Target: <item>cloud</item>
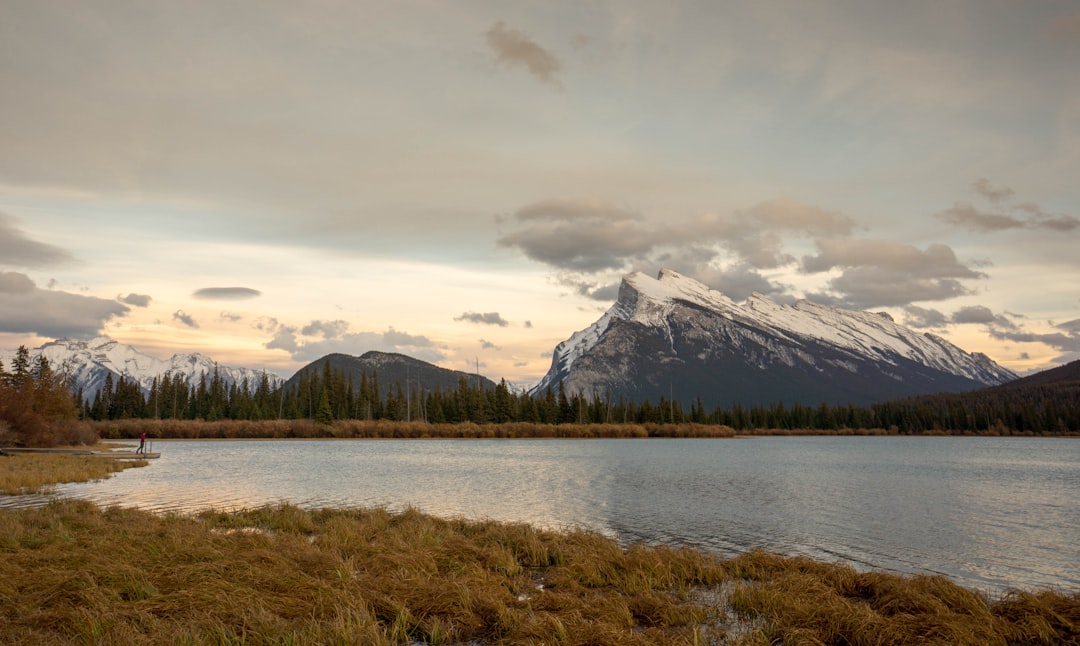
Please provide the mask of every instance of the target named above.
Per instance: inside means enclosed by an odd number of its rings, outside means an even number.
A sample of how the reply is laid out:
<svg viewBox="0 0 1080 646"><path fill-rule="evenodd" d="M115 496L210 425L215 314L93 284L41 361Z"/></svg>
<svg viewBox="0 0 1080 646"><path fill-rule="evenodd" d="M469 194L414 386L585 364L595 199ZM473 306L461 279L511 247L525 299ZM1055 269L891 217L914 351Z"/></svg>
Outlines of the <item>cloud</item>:
<svg viewBox="0 0 1080 646"><path fill-rule="evenodd" d="M241 321L244 317L242 315L235 313L226 311L222 311L219 315L220 320L233 323Z"/></svg>
<svg viewBox="0 0 1080 646"><path fill-rule="evenodd" d="M957 280L950 278L929 278L887 268L870 266L848 268L839 276L830 280L828 285L837 295L818 293L808 294L808 299L854 309L866 309L876 307L903 306L917 301L940 301L970 294L970 290Z"/></svg>
<svg viewBox="0 0 1080 646"><path fill-rule="evenodd" d="M1080 218L1069 215L1048 213L1032 202L1014 203L1011 198L1016 194L1010 187L994 187L985 177L972 183L975 193L986 200L995 211L985 211L967 203L957 203L952 207L936 214L935 217L951 225L977 232L996 232L1012 229L1045 230L1068 232L1080 228Z"/></svg>
<svg viewBox="0 0 1080 646"><path fill-rule="evenodd" d="M995 339L1026 343L1041 343L1063 352L1080 352L1080 334L1074 332L1060 333L1035 333L1020 329L1014 330L1009 330L990 327L989 332Z"/></svg>
<svg viewBox="0 0 1080 646"><path fill-rule="evenodd" d="M28 277L18 272L0 272L0 332L27 334L56 338L72 337L85 338L97 335L107 322L129 312L130 308L114 300L41 289Z"/></svg>
<svg viewBox="0 0 1080 646"><path fill-rule="evenodd" d="M563 88L558 76L561 66L559 60L552 54L534 41L525 33L516 29L508 28L503 21L497 21L485 34L486 41L498 60L512 66L519 65L525 67L534 77L559 89Z"/></svg>
<svg viewBox="0 0 1080 646"><path fill-rule="evenodd" d="M17 272L12 272L0 271L0 293L14 294L32 292L36 287L35 283L27 275Z"/></svg>
<svg viewBox="0 0 1080 646"><path fill-rule="evenodd" d="M910 305L904 308L906 316L904 322L905 325L912 328L921 329L932 328L937 329L942 328L947 326L949 322L948 318L941 312L935 309L929 308L922 308L914 305Z"/></svg>
<svg viewBox="0 0 1080 646"><path fill-rule="evenodd" d="M484 339L480 339L479 342L482 349L489 350L501 350L501 347L491 342Z"/></svg>
<svg viewBox="0 0 1080 646"><path fill-rule="evenodd" d="M41 267L61 264L73 261L74 257L67 251L59 247L29 239L23 231L16 227L14 218L0 211L0 264L9 266L28 267Z"/></svg>
<svg viewBox="0 0 1080 646"><path fill-rule="evenodd" d="M707 272L704 276L704 282L733 300L740 301L747 299L755 293L766 294L774 294L783 291L783 287L770 281L750 266L741 265L725 270L714 270Z"/></svg>
<svg viewBox="0 0 1080 646"><path fill-rule="evenodd" d="M191 328L199 328L199 324L195 321L193 317L181 310L178 310L173 313L172 318Z"/></svg>
<svg viewBox="0 0 1080 646"><path fill-rule="evenodd" d="M405 354L421 360L433 362L444 360L445 356L427 336L406 333L390 327L384 332L362 332L350 333L336 325L338 321L330 322L312 321L302 329L292 326L279 325L272 319L274 325L263 325L268 330L273 330L271 339L264 344L267 349L280 349L286 351L293 360L311 362L333 353L339 353L356 356L372 350ZM316 338L304 338L306 331L311 332ZM327 336L326 332L337 334L336 336Z"/></svg>
<svg viewBox="0 0 1080 646"><path fill-rule="evenodd" d="M990 201L995 203L1009 200L1015 193L1011 188L1005 187L1001 187L995 188L989 180L985 178L979 178L972 185L976 193Z"/></svg>
<svg viewBox="0 0 1080 646"><path fill-rule="evenodd" d="M972 293L959 279L985 279L987 274L970 268L959 262L951 248L942 244L931 244L924 250L901 242L877 239L845 239L829 238L815 241L819 252L817 256L805 256L802 260L802 272L817 273L839 268L843 273L829 280L828 286L836 293L815 293L807 296L812 300L859 309L881 306L899 306L918 301L943 300Z"/></svg>
<svg viewBox="0 0 1080 646"><path fill-rule="evenodd" d="M560 200L543 201L523 207L514 214L514 218L524 226L520 230L500 236L496 241L500 247L519 248L529 258L562 269L589 272L623 268L627 258L642 255L653 248L657 240L655 233L644 226L641 215L600 200Z"/></svg>
<svg viewBox="0 0 1080 646"><path fill-rule="evenodd" d="M1069 321L1061 323L1055 326L1056 327L1074 335L1080 335L1080 319L1074 319Z"/></svg>
<svg viewBox="0 0 1080 646"><path fill-rule="evenodd" d="M465 321L473 323L489 325L496 325L500 327L506 327L510 324L497 312L478 313L474 312L466 312L454 318L455 321Z"/></svg>
<svg viewBox="0 0 1080 646"><path fill-rule="evenodd" d="M987 307L979 305L962 307L951 315L952 322L961 324L968 323L994 325L1004 329L1012 329L1016 327L1013 323L1004 316L996 315Z"/></svg>
<svg viewBox="0 0 1080 646"><path fill-rule="evenodd" d="M328 339L339 339L347 332L349 324L343 320L326 321L314 320L300 330L301 334L308 336L319 336Z"/></svg>
<svg viewBox="0 0 1080 646"><path fill-rule="evenodd" d="M617 298L621 281L610 283L595 280L589 277L573 273L562 273L556 277L556 282L560 285L573 289L576 294L600 301L611 301Z"/></svg>
<svg viewBox="0 0 1080 646"><path fill-rule="evenodd" d="M523 327L528 328L533 328L533 324L530 319L523 322Z"/></svg>
<svg viewBox="0 0 1080 646"><path fill-rule="evenodd" d="M949 224L974 231L989 232L1026 227L1024 221L1013 216L983 212L968 204L958 203L951 208L936 214L938 218Z"/></svg>
<svg viewBox="0 0 1080 646"><path fill-rule="evenodd" d="M261 295L260 291L255 289L244 287L210 287L196 290L192 295L194 298L208 300L243 300L257 297Z"/></svg>
<svg viewBox="0 0 1080 646"><path fill-rule="evenodd" d="M971 269L958 262L954 253L949 246L941 244L931 244L924 251L908 244L890 240L876 239L854 239L828 238L815 241L819 252L817 256L805 256L802 261L803 271L807 273L823 272L838 267L872 267L922 278L985 278L986 274Z"/></svg>
<svg viewBox="0 0 1080 646"><path fill-rule="evenodd" d="M152 299L149 295L130 293L126 296L117 296L118 301L125 304L143 308L148 307Z"/></svg>

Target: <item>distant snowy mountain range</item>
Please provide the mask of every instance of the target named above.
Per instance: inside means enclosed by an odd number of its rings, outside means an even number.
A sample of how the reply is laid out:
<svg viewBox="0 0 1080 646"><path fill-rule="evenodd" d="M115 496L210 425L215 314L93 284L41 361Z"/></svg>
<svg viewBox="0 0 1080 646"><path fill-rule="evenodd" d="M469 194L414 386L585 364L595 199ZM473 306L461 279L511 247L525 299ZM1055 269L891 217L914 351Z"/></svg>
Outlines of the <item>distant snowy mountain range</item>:
<svg viewBox="0 0 1080 646"><path fill-rule="evenodd" d="M209 379L216 368L226 385L242 384L245 377L252 391L258 386L264 373L250 368L222 366L207 356L197 353L177 354L165 361L141 352L133 347L106 337L98 337L91 340L64 339L51 342L30 350L31 364L42 354L47 358L53 370L71 376L73 389L82 388L85 398L91 399L105 383L106 376L111 373L115 382L123 375L125 379L137 381L144 392L148 392L155 378L180 375L188 385L197 385L204 374ZM16 352L0 350L0 358L6 370L10 370ZM280 385L284 380L278 375L266 373L272 388Z"/></svg>
<svg viewBox="0 0 1080 646"><path fill-rule="evenodd" d="M706 407L782 403L862 405L920 394L967 391L1013 381L1019 376L980 353L969 353L934 334L917 332L896 324L888 314L846 310L801 300L793 305L781 305L757 293L740 304L692 279L666 269L655 278L636 272L623 278L617 302L593 324L556 346L550 370L530 392L535 396L562 385L568 393L657 403L662 398L678 400L686 406L698 398ZM104 385L107 374L137 381L146 393L155 378L179 374L191 386L216 369L227 385L246 381L253 390L262 379L264 371L220 365L200 353L177 354L164 361L103 336L89 341L64 339L31 350L32 360L43 353L55 370L69 375L88 400ZM329 360L336 369L378 371L380 379L415 379L430 387L449 371L400 355L369 353L362 356L328 355L300 371L321 368ZM0 351L4 367L10 369L15 351ZM285 382L279 375L266 374L273 388ZM447 377L453 386L461 375L454 373Z"/></svg>
<svg viewBox="0 0 1080 646"><path fill-rule="evenodd" d="M556 346L550 370L532 392L537 395L561 382L567 392L657 402L662 397L688 403L699 397L707 407L780 403L814 405L821 403L863 404L925 393L970 390L1012 381L1018 376L980 353L968 353L936 335L916 332L895 323L888 314L846 310L805 301L783 306L757 293L740 304L692 279L665 268L656 279L638 272L626 276L621 284L617 302L593 324Z"/></svg>

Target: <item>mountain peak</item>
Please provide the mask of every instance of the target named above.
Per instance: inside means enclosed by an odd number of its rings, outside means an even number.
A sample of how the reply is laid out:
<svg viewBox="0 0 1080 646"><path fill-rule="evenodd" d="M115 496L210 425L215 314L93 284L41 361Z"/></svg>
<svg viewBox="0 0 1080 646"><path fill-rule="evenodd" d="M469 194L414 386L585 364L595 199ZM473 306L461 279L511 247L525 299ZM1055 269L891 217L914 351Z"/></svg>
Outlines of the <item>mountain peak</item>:
<svg viewBox="0 0 1080 646"><path fill-rule="evenodd" d="M107 376L111 374L114 382L121 378L138 383L144 393L149 391L154 381L167 375L183 377L189 385L197 385L204 375L211 375L216 368L227 386L247 380L250 388L256 387L261 379L263 371L240 367L221 366L209 357L196 352L174 355L167 361L144 353L132 346L118 342L105 335L88 340L65 338L46 343L29 351L32 359L44 355L55 371L69 376L75 389L82 389L84 397L91 399L105 383ZM277 375L268 374L271 383L276 385L282 381ZM8 353L0 352L0 359L9 364Z"/></svg>
<svg viewBox="0 0 1080 646"><path fill-rule="evenodd" d="M939 337L927 336L900 326L887 314L848 310L804 300L791 305L780 304L757 292L741 304L696 280L665 267L653 278L638 271L627 275L621 283L617 302L592 325L556 346L551 369L532 392L537 393L561 383L573 393L619 395L639 400L673 396L677 382L682 398L700 398L710 404L797 402L815 405L823 401L865 403L919 393L971 389L1016 379L1016 375L982 356L968 353Z"/></svg>

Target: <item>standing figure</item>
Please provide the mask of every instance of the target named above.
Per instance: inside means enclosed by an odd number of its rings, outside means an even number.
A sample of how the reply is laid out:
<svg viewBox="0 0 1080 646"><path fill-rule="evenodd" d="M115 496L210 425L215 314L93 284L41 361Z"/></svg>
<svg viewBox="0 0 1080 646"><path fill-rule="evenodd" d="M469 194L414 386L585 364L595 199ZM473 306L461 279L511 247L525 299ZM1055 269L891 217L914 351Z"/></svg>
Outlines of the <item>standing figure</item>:
<svg viewBox="0 0 1080 646"><path fill-rule="evenodd" d="M140 443L136 453L145 453L146 432L145 431L140 434Z"/></svg>

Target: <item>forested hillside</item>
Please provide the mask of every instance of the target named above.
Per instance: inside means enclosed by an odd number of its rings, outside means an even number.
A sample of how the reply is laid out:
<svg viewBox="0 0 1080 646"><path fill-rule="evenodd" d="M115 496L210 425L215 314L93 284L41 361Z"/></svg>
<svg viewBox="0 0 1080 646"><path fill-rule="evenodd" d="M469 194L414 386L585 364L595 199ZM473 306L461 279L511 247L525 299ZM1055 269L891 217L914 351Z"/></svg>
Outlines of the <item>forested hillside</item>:
<svg viewBox="0 0 1080 646"><path fill-rule="evenodd" d="M411 421L439 423L473 422L480 423L530 422L548 424L575 423L692 423L725 425L741 431L758 429L839 431L846 429L880 429L901 433L949 432L970 433L1080 433L1080 362L1001 386L972 392L915 397L863 407L848 405L788 406L780 405L706 409L699 400L686 402L661 398L656 402L633 402L596 393L590 397L567 395L561 385L536 396L511 389L504 381L489 387L490 382L460 375L455 388L421 388L415 380L384 387L377 373L361 372L358 378L325 362L321 370L308 370L282 388L271 388L266 380L250 389L244 382L228 388L216 373L193 387L165 379L154 384L149 395L144 397L136 386L122 380L104 389L94 401L82 404L83 417L96 420L130 418L233 420L309 419L324 423L345 419Z"/></svg>

